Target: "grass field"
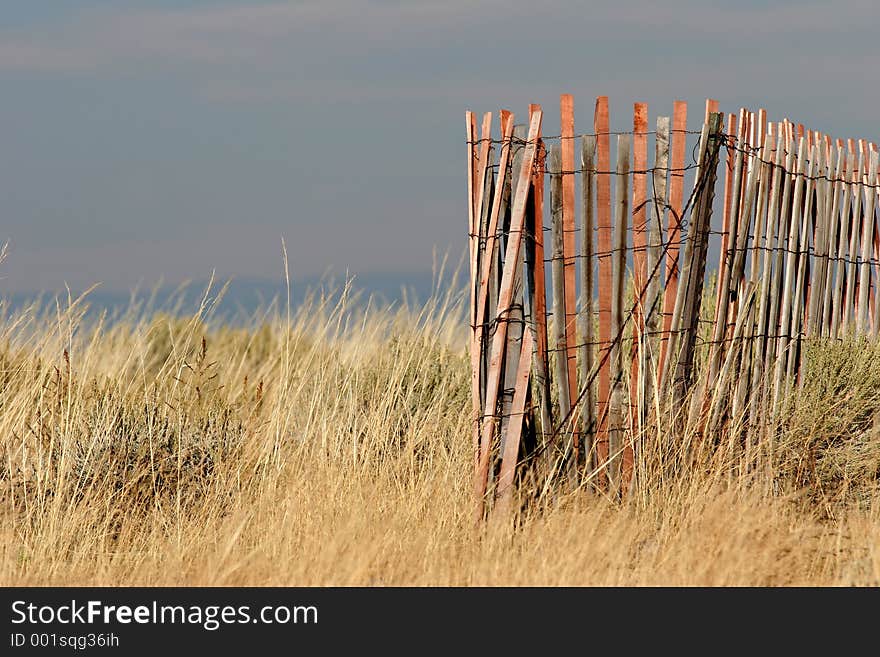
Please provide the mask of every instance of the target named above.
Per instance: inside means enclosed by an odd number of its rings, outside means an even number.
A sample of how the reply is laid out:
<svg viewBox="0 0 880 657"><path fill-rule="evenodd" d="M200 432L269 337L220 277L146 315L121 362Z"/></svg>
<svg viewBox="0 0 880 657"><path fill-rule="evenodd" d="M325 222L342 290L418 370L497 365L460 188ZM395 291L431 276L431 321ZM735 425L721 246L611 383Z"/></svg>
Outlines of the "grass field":
<svg viewBox="0 0 880 657"><path fill-rule="evenodd" d="M197 316L185 320L161 313L107 323L81 320L82 306L17 312L0 320L0 585L880 585L880 346L856 342L812 348L805 388L792 400L763 469L735 477L717 454L708 454L694 468L647 481L638 495L620 504L580 491L546 494L519 516L477 531L472 523L469 373L463 306L448 296L418 308L355 311L352 301L308 302L291 317L284 311L255 318L249 327L233 328Z"/></svg>

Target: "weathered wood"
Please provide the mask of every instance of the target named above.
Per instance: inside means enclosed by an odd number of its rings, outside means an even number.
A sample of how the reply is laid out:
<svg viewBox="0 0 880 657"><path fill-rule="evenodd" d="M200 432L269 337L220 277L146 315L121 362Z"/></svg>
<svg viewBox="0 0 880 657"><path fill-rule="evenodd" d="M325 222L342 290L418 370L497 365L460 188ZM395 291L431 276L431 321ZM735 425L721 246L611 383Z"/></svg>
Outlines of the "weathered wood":
<svg viewBox="0 0 880 657"><path fill-rule="evenodd" d="M834 268L834 276L831 324L830 334L832 338L839 338L843 316L847 311L843 301L843 293L847 266L846 261L849 257L849 243L852 220L851 213L852 192L851 188L852 170L854 166L854 154L850 147L841 146L844 161L839 184L842 197L842 207L839 220L840 226L838 240L837 261Z"/></svg>
<svg viewBox="0 0 880 657"><path fill-rule="evenodd" d="M579 390L587 388L582 401L582 444L587 473L591 473L595 469L596 459L594 443L596 428L596 383L592 380L594 365L594 259L593 234L594 230L595 166L597 140L595 135L584 135L582 139L582 194L581 255L582 259L581 278L580 321L579 334L581 342L580 349L580 375Z"/></svg>
<svg viewBox="0 0 880 657"><path fill-rule="evenodd" d="M474 212L475 204L474 188L476 167L476 135L475 118L473 112L467 110L466 118L467 162L468 217L468 228L469 262L471 278L471 323L473 324L476 307L475 289L473 283L476 279L476 270L475 263L476 257L477 231Z"/></svg>
<svg viewBox="0 0 880 657"><path fill-rule="evenodd" d="M511 237L508 241L504 262L504 270L499 294L498 311L498 323L493 337L490 355L490 368L487 376L486 401L480 439L479 459L475 485L475 491L478 502L477 512L478 518L482 518L489 470L492 444L495 434L497 418L495 416L501 379L501 367L507 336L507 316L511 309L514 289L514 278L519 266L520 247L522 243L521 236L524 223L531 177L537 148L537 137L541 127L542 113L538 111L531 117L528 139L518 177L511 219Z"/></svg>
<svg viewBox="0 0 880 657"><path fill-rule="evenodd" d="M495 173L493 167L489 166L484 177L483 201L481 207L481 211L478 223L478 231L479 237L477 267L478 274L490 258L486 251L488 225L491 212L491 203L488 199L494 198L495 192ZM480 397L481 401L485 399L485 388L486 374L488 367L484 346L487 333L487 329L483 321L476 324L474 336L479 342L483 355L480 359ZM494 159L494 148L490 147L488 157L490 164ZM509 196L505 197L502 190L502 203L509 203ZM504 213L504 208L502 204L502 211Z"/></svg>
<svg viewBox="0 0 880 657"><path fill-rule="evenodd" d="M597 465L600 469L597 478L597 484L601 487L607 479L607 472L601 467L606 463L609 454L608 433L608 407L610 388L610 361L605 357L610 346L611 335L612 269L611 263L612 243L610 157L609 115L608 97L597 97L594 116L594 130L597 140L597 157L596 194L598 281L598 312L599 350L597 357L599 362L597 408L598 428L596 442Z"/></svg>
<svg viewBox="0 0 880 657"><path fill-rule="evenodd" d="M659 378L665 375L664 367L668 359L667 355L679 277L679 257L683 203L683 188L685 169L685 152L687 136L687 103L683 101L675 101L673 107L673 122L671 140L671 168L669 176L669 213L667 233L667 260L663 307L664 318L663 323L663 334L661 342L660 367Z"/></svg>
<svg viewBox="0 0 880 657"><path fill-rule="evenodd" d="M567 342L565 302L564 237L563 199L562 166L559 146L553 145L550 151L550 181L552 252L551 281L553 305L553 326L555 361L555 375L560 417L565 418L569 416L571 409L570 387L568 378L569 374L567 359L568 346Z"/></svg>
<svg viewBox="0 0 880 657"><path fill-rule="evenodd" d="M779 247L774 254L774 272L771 287L771 305L767 331L771 333L768 351L768 371L773 387L774 400L776 393L776 374L782 348L782 321L781 314L784 303L784 273L785 255L789 248L788 241L791 230L792 177L791 172L795 171L796 155L795 142L789 136L793 131L790 123L780 134L781 143L785 143L785 160L782 175L782 192L778 231ZM775 417L775 401L772 409Z"/></svg>
<svg viewBox="0 0 880 657"><path fill-rule="evenodd" d="M745 154L743 144L745 130L744 109L740 114L738 137L735 146L732 184L730 189L731 201L729 210L728 233L722 241L723 248L721 256L725 265L719 271L716 294L716 312L710 351L708 372L709 384L716 378L725 349L725 337L728 331L728 316L733 300L735 285L732 281L732 270L737 251L737 239L739 224L741 193Z"/></svg>
<svg viewBox="0 0 880 657"><path fill-rule="evenodd" d="M725 172L722 218L721 239L719 253L719 263L716 272L716 304L714 316L715 325L719 325L722 301L725 305L724 312L725 320L721 324L726 324L727 305L730 301L720 287L725 275L725 269L729 266L731 258L729 259L730 216L733 190L733 181L735 170L735 163L738 156L736 133L736 116L732 113L728 115L727 128L728 139L726 143Z"/></svg>
<svg viewBox="0 0 880 657"><path fill-rule="evenodd" d="M748 175L743 192L742 203L738 220L735 251L731 269L731 292L741 296L745 286L745 269L749 250L748 243L753 219L756 214L756 200L761 172L760 157L753 153L746 156Z"/></svg>
<svg viewBox="0 0 880 657"><path fill-rule="evenodd" d="M728 397L727 390L739 359L743 340L743 336L755 299L757 287L753 282L746 286L746 293L743 298L741 307L743 311L738 317L730 337L730 347L726 353L725 358L713 383L709 390L711 394L707 412L708 421L707 428L710 433L718 433L720 428L720 422L727 408ZM730 431L731 453L734 432Z"/></svg>
<svg viewBox="0 0 880 657"><path fill-rule="evenodd" d="M610 458L608 472L610 493L614 496L620 492L623 479L627 474L622 471L622 458L624 449L626 418L623 376L625 372L622 346L624 294L625 284L627 236L629 209L629 171L631 140L630 135L618 135L615 198L614 238L611 259L612 267L611 344L610 363L611 389L609 405L609 426L608 435Z"/></svg>
<svg viewBox="0 0 880 657"><path fill-rule="evenodd" d="M560 99L561 131L560 145L561 151L562 183L562 216L563 230L565 322L566 352L558 355L565 357L568 371L569 397L572 403L578 398L577 373L577 317L576 258L575 162L574 102L572 94L563 94ZM579 451L579 422L575 421L572 432L572 441L573 455L577 455Z"/></svg>
<svg viewBox="0 0 880 657"><path fill-rule="evenodd" d="M869 165L866 184L862 185L865 211L862 226L861 242L862 246L859 273L859 287L857 333L862 334L867 334L873 331L869 321L869 301L871 266L871 261L874 233L874 211L877 195L873 188L877 183L878 153L868 151Z"/></svg>
<svg viewBox="0 0 880 657"><path fill-rule="evenodd" d="M807 320L804 334L808 337L818 335L821 326L820 314L823 303L823 286L825 275L825 268L827 264L828 230L827 202L830 198L827 187L827 181L829 177L829 163L827 158L825 144L823 139L817 146L816 150L817 162L817 178L815 182L816 196L816 205L813 238L813 253L810 286L811 292L807 309Z"/></svg>
<svg viewBox="0 0 880 657"><path fill-rule="evenodd" d="M476 210L476 198L478 145L476 141L476 126L474 113L469 111L466 114L466 127L468 146L468 215L470 284L470 319L472 328L471 345L472 404L473 424L472 430L475 468L478 457L480 415L482 410L480 374L481 345L479 332L476 323L476 315L477 301L475 284L477 271L479 240Z"/></svg>
<svg viewBox="0 0 880 657"><path fill-rule="evenodd" d="M696 195L691 228L687 237L682 265L681 282L675 304L676 315L673 319L673 329L669 353L674 356L676 363L673 376L673 406L679 407L690 384L691 379L704 276L718 159L721 142L722 119L720 114L711 114L710 122L703 127L699 160L700 177L696 182ZM679 349L673 349L672 344L677 332L681 332Z"/></svg>
<svg viewBox="0 0 880 657"><path fill-rule="evenodd" d="M708 123L710 118L711 114L718 112L718 106L719 108L718 100L714 99L706 99L705 110L704 123Z"/></svg>
<svg viewBox="0 0 880 657"><path fill-rule="evenodd" d="M755 164L757 172L756 209L754 234L752 236L752 243L758 248L764 239L764 232L769 202L769 191L771 171L772 143L766 138L765 131L761 129L759 136L762 140L755 145L759 150L756 154ZM757 251L752 251L750 274L752 280L758 280L758 274L762 261ZM760 312L756 310L756 315Z"/></svg>
<svg viewBox="0 0 880 657"><path fill-rule="evenodd" d="M639 456L644 452L647 429L652 424L651 419L658 420L660 411L658 397L659 353L659 339L662 322L662 298L661 293L663 273L663 221L666 210L667 196L667 180L669 165L670 117L658 116L656 123L654 163L648 199L648 216L646 258L647 281L643 306L645 310L641 366L641 406L640 413L644 429L634 436L634 460L636 464L643 463ZM636 469L633 483L638 484L642 474Z"/></svg>
<svg viewBox="0 0 880 657"><path fill-rule="evenodd" d="M772 300L771 290L773 255L776 245L777 210L778 192L781 181L781 169L783 162L781 140L771 167L771 154L774 149L771 135L766 134L763 154L765 174L769 178L764 205L766 209L763 220L764 249L759 258L757 252L754 260L761 260L757 278L752 279L760 283L760 291L751 378L753 389L751 395L750 422L754 425L759 421L759 413L763 416L764 368L767 349L768 335L771 331L768 325Z"/></svg>
<svg viewBox="0 0 880 657"><path fill-rule="evenodd" d="M534 348L533 354L535 387L541 416L542 446L553 430L548 353L546 287L544 256L545 252L543 223L544 209L544 187L546 151L540 138L541 132L540 127L532 180L532 225L534 254L532 276ZM529 120L537 112L541 111L540 105L532 104L529 107Z"/></svg>
<svg viewBox="0 0 880 657"><path fill-rule="evenodd" d="M818 147L814 145L810 152L804 186L805 190L803 207L804 207L797 250L798 254L798 262L791 314L791 325L787 372L789 380L794 380L795 374L799 372L799 358L803 336L804 313L806 298L806 289L810 236L809 232L812 222L812 215L814 203L815 179L818 168Z"/></svg>
<svg viewBox="0 0 880 657"><path fill-rule="evenodd" d="M651 405L657 390L659 370L659 353L655 347L659 344L658 337L662 323L662 304L661 291L663 276L663 220L666 212L670 146L670 118L661 116L657 118L656 131L654 168L652 174L652 188L650 196L650 222L648 227L646 268L649 276L645 301L646 314L645 323L646 333L649 339L645 341L647 357L646 370L648 374L645 395L646 404Z"/></svg>
<svg viewBox="0 0 880 657"><path fill-rule="evenodd" d="M874 272L872 305L871 310L873 314L872 319L872 335L876 338L880 332L880 227L875 225L874 231L873 250L873 270ZM875 197L875 206L880 199ZM878 180L880 180L880 175L877 176Z"/></svg>
<svg viewBox="0 0 880 657"><path fill-rule="evenodd" d="M501 464L496 493L498 500L498 511L503 514L509 511L513 488L514 478L520 452L520 446L530 374L530 366L534 343L531 330L527 329L524 333L521 344L521 351L518 358L519 366L516 374L515 387L508 430L503 447Z"/></svg>
<svg viewBox="0 0 880 657"><path fill-rule="evenodd" d="M861 222L862 192L861 192L863 164L864 160L863 153L859 152L858 157L853 159L855 164L851 173L851 181L852 215L850 227L849 258L847 264L847 278L844 304L843 329L845 334L851 332L857 316L855 310L855 293L857 282L857 267Z"/></svg>
<svg viewBox="0 0 880 657"><path fill-rule="evenodd" d="M827 182L830 197L828 204L829 209L827 222L828 240L824 267L825 271L821 312L821 335L826 338L833 335L832 330L834 326L832 305L834 295L833 282L836 276L838 260L840 233L840 213L841 181L845 173L846 160L844 148L838 143L836 150L836 165L833 170L833 179Z"/></svg>
<svg viewBox="0 0 880 657"><path fill-rule="evenodd" d="M513 279L513 294L510 309L506 316L507 330L507 343L502 361L502 383L499 393L500 419L499 436L502 452L508 429L508 425L512 415L511 410L519 365L519 357L525 319L525 287L524 264L530 245L526 229L529 218L531 207L527 204L522 234L510 233L509 215L502 235L504 248L510 239L522 239L521 254ZM526 138L526 127L522 125L514 125L513 142L523 142ZM522 149L518 149L514 159L514 170L521 166ZM516 195L516 187L512 184L512 193ZM494 475L494 471L490 470L490 478Z"/></svg>
<svg viewBox="0 0 880 657"><path fill-rule="evenodd" d="M648 166L647 145L648 123L648 107L646 103L635 103L633 117L632 227L633 251L633 277L634 313L632 320L632 342L629 392L632 421L632 431L634 438L639 436L644 425L645 376L646 348L643 343L647 273L647 172ZM632 447L628 444L624 451L624 471L631 471L633 459Z"/></svg>

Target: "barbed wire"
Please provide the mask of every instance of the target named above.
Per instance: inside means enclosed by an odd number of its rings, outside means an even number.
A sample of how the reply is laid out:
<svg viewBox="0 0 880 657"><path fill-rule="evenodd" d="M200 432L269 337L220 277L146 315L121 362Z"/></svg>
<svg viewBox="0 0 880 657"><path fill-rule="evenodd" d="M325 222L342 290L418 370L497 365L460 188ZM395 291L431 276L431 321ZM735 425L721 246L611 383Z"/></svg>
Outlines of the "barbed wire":
<svg viewBox="0 0 880 657"><path fill-rule="evenodd" d="M824 173L812 174L808 173L816 162L810 158L811 148L806 150L803 162L807 171L791 170L773 160L762 159L763 147L739 142L737 134L719 133L722 140L722 147L728 150L728 154L738 152L749 157L749 167L759 163L767 167L771 170L780 169L787 174L803 180L814 181L823 180L828 182L859 186L864 189L880 189L880 182L871 184L862 179L854 180L850 177L837 177ZM581 168L570 170L552 170L545 165L543 172L549 175L571 175L589 173L597 175L645 175L664 170L672 175L683 174L696 168L697 164L690 164L684 167L653 167L642 169L628 169L624 171ZM540 144L548 140L577 139L607 135L656 135L657 131L638 132L630 131L610 131L601 133L593 133L564 137L560 135L544 136L538 138L536 143ZM513 137L509 140L490 139L466 140L466 145L476 145L489 142L493 145L516 146L514 152L534 142L527 140ZM799 149L792 151L784 147L782 151L784 156L794 155L798 163ZM701 135L702 131L680 130L670 130L669 134L676 132L691 135ZM859 178L867 175L864 169L870 166L868 157L862 160L863 170L858 172ZM851 156L847 159L854 164L857 160L856 153L843 149ZM699 146L699 139L692 145L692 161L696 160L694 152ZM831 170L831 158L826 158L821 164ZM499 169L499 164L493 164L486 167L495 170ZM770 153L778 153L775 144ZM479 162L479 154L474 155L475 162Z"/></svg>
<svg viewBox="0 0 880 657"><path fill-rule="evenodd" d="M599 362L594 365L590 375L580 387L576 399L572 400L568 412L549 432L541 431L546 439L543 445L537 448L539 452L549 448L552 442L572 419L583 399L607 363L615 346L623 343L627 326L639 312L646 322L651 317L670 317L672 313L657 311L657 304L663 304L664 295L658 290L651 308L646 311L640 306L650 284L657 282L661 283L660 276L667 268L669 255L676 246L679 251L688 244L690 226L686 216L693 211L696 200L701 192L705 190L710 175L720 163L722 149L727 149L727 170L731 173L733 157L738 153L742 154L750 171L755 167L761 165L768 167L769 173L779 169L793 178L804 182L824 180L833 184L839 183L861 189L880 189L880 182L871 185L865 182L862 169L857 174L858 180L854 181L850 178L839 178L828 174L832 169L831 158L823 160L824 173L811 174L815 165L808 158L789 169L773 160L766 160L761 157L762 147L737 143L736 137L722 132L708 137L721 142L709 167L702 169L695 151L700 145L699 139L691 152L693 163L680 167L654 167L621 171L590 168L553 170L545 165L533 167L533 173L543 173L552 176L563 176L576 174L613 175L647 175L659 172L671 175L681 175L692 170L701 170L687 201L678 213L666 203L654 191L654 195L632 211L633 215L643 207L647 206L651 213L641 226L629 226L635 234L647 233L658 228L662 234L664 226L650 227L649 222L661 217L669 210L676 220L675 228L681 232L678 240L663 240L659 243L619 247L587 254L557 255L541 258L544 265L561 261L565 264L606 259L622 252L656 254L656 262L641 287L630 310L623 314L616 336L598 340L582 341L575 344L545 348L547 354L568 353L585 348L601 347L603 354ZM708 240L712 236L733 237L733 244L727 244L722 252L722 259L730 265L729 259L739 253L752 254L755 259L762 253L807 256L807 261L797 265L796 276L803 280L813 263L818 260L831 265L870 265L874 268L880 266L880 261L875 257L864 259L859 255L841 253L846 231L838 235L836 241L827 247L828 251L819 252L814 244L804 234L800 239L805 241L795 246L788 244L787 236L781 226L778 237L770 238L775 241L768 245L766 241L762 244L755 243L756 228L752 228L751 216L757 213L759 202L751 202L748 215L743 217L750 227L746 232L735 237L732 230L714 230L708 226L701 230ZM707 339L691 326L680 328L676 330L650 330L646 326L640 327L639 336L648 339L669 339L673 336L690 333L695 348L717 347L753 340L764 340L770 342L782 340L800 343L811 336L805 329L808 321L806 316L808 285L803 285L801 292L804 318L791 316L789 326L782 328L777 317L769 318L770 325L764 325L759 331L757 315L750 323L747 335L734 335L729 333L734 324L730 321L726 322L727 328L720 339ZM534 320L526 316L526 310L522 304L512 304L494 318L479 325L472 325L473 331L481 331L483 345L495 335L499 322L517 323L525 330L536 326ZM536 242L536 234L527 230L504 232L500 226L497 236L508 236L523 233L525 239ZM846 217L839 205L834 216L839 223L849 219L857 223L862 220L862 214ZM508 147L533 143L524 140L515 139L491 142ZM771 219L765 206L763 211L766 216L758 227L771 220L780 223L784 220L780 205L777 209L778 216ZM850 307L842 313L838 303L831 308L831 315L844 318L850 316ZM656 134L656 130L644 133L608 131L609 135L644 135ZM779 265L773 266L771 260L771 270L763 274L781 276L783 270ZM762 187L770 186L778 194L782 192L782 186L772 184L773 177L768 182L761 181ZM735 287L745 281L744 266L738 282L731 281L729 289L735 293ZM479 240L479 246L484 247L488 238L484 235L470 233L470 237ZM522 414L485 413L480 418L494 417L499 418ZM838 269L840 284L846 279L848 285L854 284L845 273ZM716 325L713 319L698 318L697 324ZM611 229L615 226L593 225L593 232ZM590 310L588 314L601 317L608 309ZM564 234L579 233L582 227L562 229ZM582 317L585 311L566 313L566 317ZM805 218L803 214L797 216L792 213L789 221L801 221ZM551 226L541 225L540 233L554 230ZM545 314L545 321L555 314L548 308ZM540 137L539 142L561 137L561 136ZM672 131L701 135L703 131ZM745 172L740 183L743 189L747 184ZM498 165L484 167L486 171L499 169ZM789 160L790 152L784 149L784 161ZM814 221L816 213L824 211L813 207ZM822 308L819 312L823 318L828 316ZM793 195L795 186L791 185L788 193ZM487 140L479 140L468 144L483 143ZM513 394L508 389L502 394ZM863 205L861 213L867 212ZM583 134L572 138L583 138ZM656 183L652 175L652 186ZM820 282L824 286L827 278ZM777 155L775 148L770 151ZM741 193L742 189L731 192ZM810 190L814 195L817 190ZM513 166L512 160L508 166Z"/></svg>

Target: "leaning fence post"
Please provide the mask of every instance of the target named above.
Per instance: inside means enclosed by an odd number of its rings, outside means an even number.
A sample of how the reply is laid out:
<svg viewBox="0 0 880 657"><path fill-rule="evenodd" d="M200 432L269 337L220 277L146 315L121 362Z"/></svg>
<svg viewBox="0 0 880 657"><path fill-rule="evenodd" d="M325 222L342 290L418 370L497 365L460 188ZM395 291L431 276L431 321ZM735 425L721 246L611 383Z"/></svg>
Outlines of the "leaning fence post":
<svg viewBox="0 0 880 657"><path fill-rule="evenodd" d="M527 144L518 176L511 218L510 234L504 260L504 269L499 294L496 330L492 340L489 369L487 375L486 400L480 437L479 456L475 485L478 520L483 517L492 445L496 428L496 410L501 380L501 367L507 340L507 320L513 299L514 278L519 266L519 259L525 215L542 116L542 112L536 111L531 118Z"/></svg>
<svg viewBox="0 0 880 657"><path fill-rule="evenodd" d="M532 204L528 214L531 261L527 265L527 279L530 283L532 298L531 308L532 324L535 335L533 350L533 356L535 389L541 418L542 446L546 442L546 437L553 430L551 408L550 384L547 343L547 306L546 302L544 228L543 222L545 166L546 150L540 140L540 129L532 180ZM540 105L533 104L529 105L529 117L541 109Z"/></svg>
<svg viewBox="0 0 880 657"><path fill-rule="evenodd" d="M706 136L701 141L704 145L701 153L699 171L700 178L696 183L698 189L692 218L692 224L687 237L680 284L676 301L676 311L680 313L676 327L681 331L681 346L677 351L671 350L669 355L676 355L677 360L673 382L673 404L679 406L690 383L699 317L711 216L717 170L718 157L721 144L721 114L712 112L709 122L702 133Z"/></svg>

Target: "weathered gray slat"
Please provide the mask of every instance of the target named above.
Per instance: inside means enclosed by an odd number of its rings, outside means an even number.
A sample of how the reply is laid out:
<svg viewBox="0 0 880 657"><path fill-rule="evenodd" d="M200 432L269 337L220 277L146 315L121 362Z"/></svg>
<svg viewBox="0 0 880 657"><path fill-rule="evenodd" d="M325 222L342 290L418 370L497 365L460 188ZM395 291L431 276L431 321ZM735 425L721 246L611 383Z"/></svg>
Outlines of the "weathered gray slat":
<svg viewBox="0 0 880 657"><path fill-rule="evenodd" d="M623 379L626 369L624 365L622 345L622 333L624 317L624 299L628 221L629 213L629 180L631 135L618 135L617 162L615 184L613 243L611 259L612 269L612 282L610 376L610 393L608 427L609 451L608 479L610 494L615 495L620 493L621 479L621 469L625 436L626 416L626 398Z"/></svg>
<svg viewBox="0 0 880 657"><path fill-rule="evenodd" d="M582 407L582 423L583 449L586 470L588 474L594 470L596 463L596 456L593 444L596 431L596 381L590 382L590 378L593 374L595 349L593 343L595 339L594 322L594 248L593 243L594 221L595 175L596 135L584 135L582 139L582 183L581 286L579 325L579 335L583 337L580 349L580 374L579 391L583 391L585 386L589 386L583 394Z"/></svg>
<svg viewBox="0 0 880 657"><path fill-rule="evenodd" d="M552 253L551 280L553 307L554 362L555 386L557 391L560 417L564 418L568 416L571 410L570 387L568 379L567 347L566 336L564 246L562 170L560 148L554 144L550 151L550 180Z"/></svg>

